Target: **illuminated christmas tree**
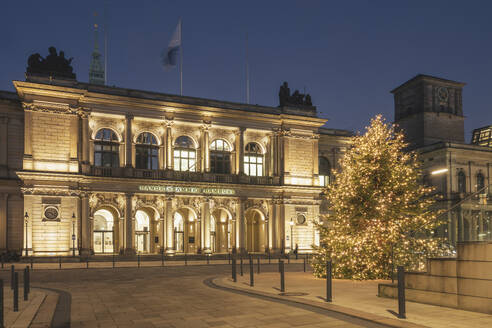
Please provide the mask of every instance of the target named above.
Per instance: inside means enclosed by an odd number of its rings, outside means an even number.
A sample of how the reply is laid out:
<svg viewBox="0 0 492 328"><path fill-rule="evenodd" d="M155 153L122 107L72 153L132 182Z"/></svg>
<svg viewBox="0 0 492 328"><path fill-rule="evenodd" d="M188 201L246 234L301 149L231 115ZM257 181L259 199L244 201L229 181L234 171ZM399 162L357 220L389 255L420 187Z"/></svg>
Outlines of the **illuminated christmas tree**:
<svg viewBox="0 0 492 328"><path fill-rule="evenodd" d="M326 197L329 204L329 213L318 227L320 231L320 246L316 248L313 262L315 275L320 277L325 275L325 265L327 258L332 260L334 277L353 279L383 279L391 277L392 269L398 265L404 265L406 270L422 269L426 257L440 255L439 248L440 240L432 237L433 230L441 224L437 219L439 213L433 209L436 199L433 195L433 189L422 184L420 165L415 152L405 151L406 144L402 133L395 131L394 126L385 122L380 114L373 119L365 134L354 137L350 148L340 162L340 172L334 172L334 181L326 188Z"/></svg>

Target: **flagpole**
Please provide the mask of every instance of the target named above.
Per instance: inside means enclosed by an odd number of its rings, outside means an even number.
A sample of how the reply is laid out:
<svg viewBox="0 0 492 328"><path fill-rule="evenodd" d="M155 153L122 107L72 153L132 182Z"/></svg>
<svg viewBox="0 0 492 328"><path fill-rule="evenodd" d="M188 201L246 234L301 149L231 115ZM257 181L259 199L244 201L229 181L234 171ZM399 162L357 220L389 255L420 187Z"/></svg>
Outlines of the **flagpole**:
<svg viewBox="0 0 492 328"><path fill-rule="evenodd" d="M250 102L250 96L249 69L249 63L248 44L248 33L246 33L246 103L249 104Z"/></svg>
<svg viewBox="0 0 492 328"><path fill-rule="evenodd" d="M108 85L108 77L107 79L108 73L107 67L108 59L108 42L107 23L107 1L105 1L104 4L104 67L104 80L105 85Z"/></svg>
<svg viewBox="0 0 492 328"><path fill-rule="evenodd" d="M181 17L179 22L180 26L180 48L181 48L180 51L180 95L183 96L183 48L182 29L182 19Z"/></svg>

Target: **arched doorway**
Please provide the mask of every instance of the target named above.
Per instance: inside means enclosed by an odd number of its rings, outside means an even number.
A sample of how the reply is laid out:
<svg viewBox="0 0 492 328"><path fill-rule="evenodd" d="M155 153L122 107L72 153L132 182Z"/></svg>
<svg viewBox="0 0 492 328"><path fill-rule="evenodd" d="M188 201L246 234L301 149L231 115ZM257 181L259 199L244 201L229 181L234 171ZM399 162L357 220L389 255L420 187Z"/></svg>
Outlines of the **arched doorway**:
<svg viewBox="0 0 492 328"><path fill-rule="evenodd" d="M263 214L259 211L255 209L251 209L246 212L246 248L248 252L264 252L266 248L266 244L265 221Z"/></svg>
<svg viewBox="0 0 492 328"><path fill-rule="evenodd" d="M95 254L114 253L114 225L115 219L114 215L111 210L105 209L100 209L94 213L93 243L93 249Z"/></svg>
<svg viewBox="0 0 492 328"><path fill-rule="evenodd" d="M150 253L150 233L151 219L147 211L141 210L137 210L135 217L135 248L138 253Z"/></svg>
<svg viewBox="0 0 492 328"><path fill-rule="evenodd" d="M220 208L213 211L211 217L211 224L210 228L211 234L211 242L212 252L217 253L226 253L230 251L231 245L231 218L230 214L225 210Z"/></svg>
<svg viewBox="0 0 492 328"><path fill-rule="evenodd" d="M196 215L191 209L187 208L181 208L175 212L173 224L174 224L174 248L177 253L196 253L199 246Z"/></svg>

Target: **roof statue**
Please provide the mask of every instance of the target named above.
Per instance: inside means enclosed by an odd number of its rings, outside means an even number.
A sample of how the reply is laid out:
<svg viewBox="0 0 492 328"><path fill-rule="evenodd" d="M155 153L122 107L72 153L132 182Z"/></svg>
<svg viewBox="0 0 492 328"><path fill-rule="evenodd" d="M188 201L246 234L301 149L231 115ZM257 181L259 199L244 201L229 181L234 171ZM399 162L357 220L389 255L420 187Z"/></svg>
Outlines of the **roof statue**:
<svg viewBox="0 0 492 328"><path fill-rule="evenodd" d="M290 89L287 82L283 82L280 88L279 93L279 103L280 107L290 106L291 107L299 107L312 106L312 102L310 94L302 94L296 89L292 95L290 93Z"/></svg>
<svg viewBox="0 0 492 328"><path fill-rule="evenodd" d="M76 79L76 75L73 73L73 69L71 65L73 58L66 59L63 51L60 51L58 55L56 48L52 46L49 49L49 54L45 59L38 53L33 54L29 56L28 61L28 66L26 70L27 75L34 76L44 76L52 78L71 79Z"/></svg>

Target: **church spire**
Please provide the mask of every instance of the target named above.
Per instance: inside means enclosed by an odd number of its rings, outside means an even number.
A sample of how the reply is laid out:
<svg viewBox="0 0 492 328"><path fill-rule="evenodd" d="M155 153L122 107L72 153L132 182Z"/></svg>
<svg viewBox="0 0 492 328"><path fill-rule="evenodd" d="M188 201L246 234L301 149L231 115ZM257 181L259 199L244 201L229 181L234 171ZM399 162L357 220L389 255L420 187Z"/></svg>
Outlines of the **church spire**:
<svg viewBox="0 0 492 328"><path fill-rule="evenodd" d="M105 85L105 73L104 68L101 62L101 54L99 50L98 39L98 27L97 22L94 26L94 49L92 53L92 57L90 66L89 77L89 83L94 84Z"/></svg>

